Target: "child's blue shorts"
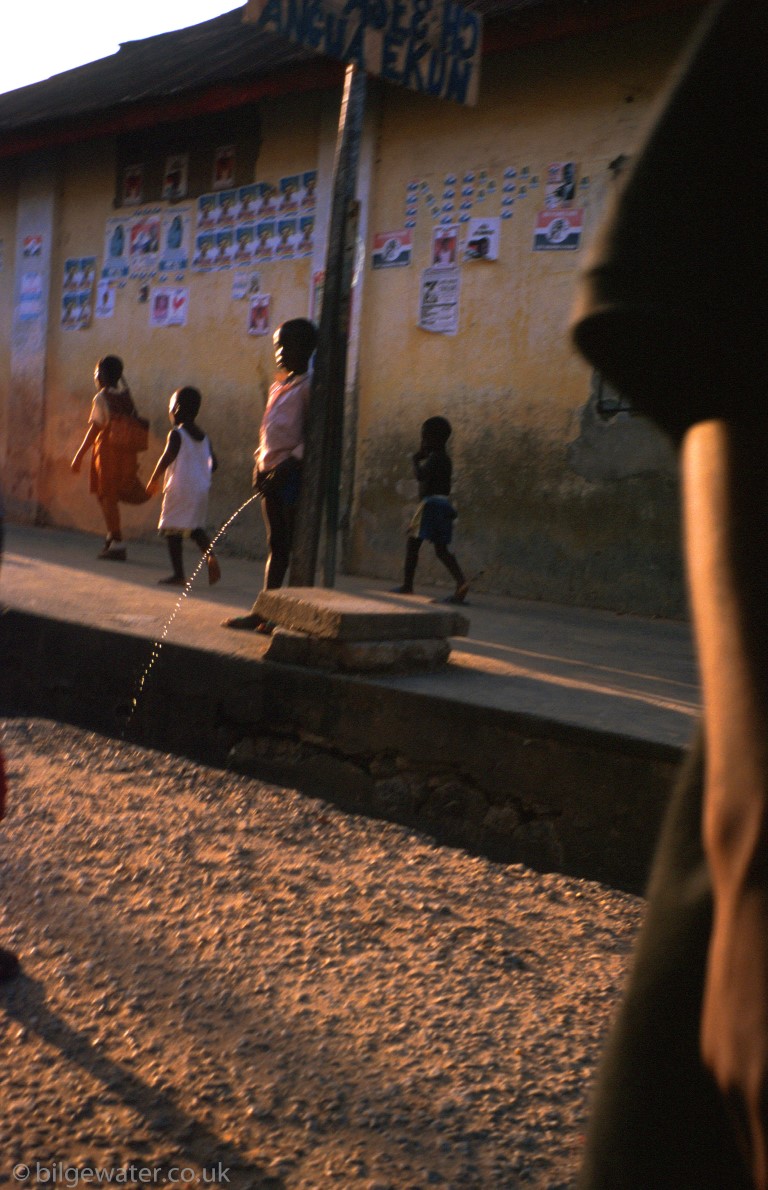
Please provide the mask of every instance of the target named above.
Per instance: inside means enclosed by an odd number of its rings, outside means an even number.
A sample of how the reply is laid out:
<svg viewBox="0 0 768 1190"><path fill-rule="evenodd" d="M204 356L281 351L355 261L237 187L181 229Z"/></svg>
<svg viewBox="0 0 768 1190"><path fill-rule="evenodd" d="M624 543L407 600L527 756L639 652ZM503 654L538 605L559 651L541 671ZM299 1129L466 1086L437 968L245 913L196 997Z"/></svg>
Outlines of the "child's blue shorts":
<svg viewBox="0 0 768 1190"><path fill-rule="evenodd" d="M439 495L425 498L416 510L409 527L409 535L418 539L429 541L436 545L446 546L451 543L453 522L457 515L456 511L448 497Z"/></svg>

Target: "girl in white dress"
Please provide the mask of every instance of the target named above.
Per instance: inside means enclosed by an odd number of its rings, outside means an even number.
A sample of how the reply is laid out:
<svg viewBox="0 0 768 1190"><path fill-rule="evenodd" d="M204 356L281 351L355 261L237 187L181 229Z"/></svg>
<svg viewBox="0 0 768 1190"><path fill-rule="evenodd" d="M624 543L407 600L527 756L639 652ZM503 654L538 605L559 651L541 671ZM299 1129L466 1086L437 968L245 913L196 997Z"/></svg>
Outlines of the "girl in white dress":
<svg viewBox="0 0 768 1190"><path fill-rule="evenodd" d="M186 585L183 561L183 537L189 535L206 558L209 584L217 583L221 576L219 562L211 550L211 541L204 529L212 474L217 465L209 439L195 421L201 405L201 394L195 387L186 386L173 393L169 405L169 416L174 428L169 432L164 451L157 463L147 485L147 492L152 496L160 490L162 477L163 499L158 529L166 538L173 571L171 575L158 581L163 585L182 587Z"/></svg>

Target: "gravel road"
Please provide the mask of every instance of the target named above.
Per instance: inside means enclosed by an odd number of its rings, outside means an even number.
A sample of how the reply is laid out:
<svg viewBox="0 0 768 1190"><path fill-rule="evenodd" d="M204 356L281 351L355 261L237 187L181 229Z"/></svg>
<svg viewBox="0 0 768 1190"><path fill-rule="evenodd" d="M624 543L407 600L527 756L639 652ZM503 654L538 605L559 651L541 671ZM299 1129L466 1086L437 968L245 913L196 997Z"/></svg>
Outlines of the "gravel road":
<svg viewBox="0 0 768 1190"><path fill-rule="evenodd" d="M175 1180L256 1188L382 1190L533 1187L560 1190L574 1185L589 1083L643 910L642 900L593 883L475 859L395 825L349 815L298 793L42 720L10 719L2 724L11 788L10 814L0 830L0 940L21 952L25 975L0 989L0 1183L29 1184L75 1185L91 1169L124 1185Z"/></svg>

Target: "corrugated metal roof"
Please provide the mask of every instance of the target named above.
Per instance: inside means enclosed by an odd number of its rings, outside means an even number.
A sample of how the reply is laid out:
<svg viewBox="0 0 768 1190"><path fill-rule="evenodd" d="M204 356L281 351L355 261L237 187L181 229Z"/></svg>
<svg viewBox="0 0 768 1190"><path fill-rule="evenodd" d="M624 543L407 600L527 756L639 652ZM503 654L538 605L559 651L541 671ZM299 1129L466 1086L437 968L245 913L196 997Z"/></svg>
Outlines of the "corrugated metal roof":
<svg viewBox="0 0 768 1190"><path fill-rule="evenodd" d="M316 57L311 52L289 44L279 37L259 35L252 25L242 23L243 9L236 9L216 18L188 28L122 44L115 54L0 96L0 132L20 129L106 111L152 99L166 98L219 83L279 70L289 64Z"/></svg>
<svg viewBox="0 0 768 1190"><path fill-rule="evenodd" d="M244 23L242 7L195 26L123 44L116 54L0 96L0 133L21 130L117 109L129 105L176 96L218 84L275 73L295 64L317 60L317 55L274 36L257 33L253 25ZM555 0L474 0L469 6L485 14L512 14L543 6Z"/></svg>
<svg viewBox="0 0 768 1190"><path fill-rule="evenodd" d="M174 100L189 107L196 95L202 104L219 87L216 101L220 109L257 98L252 85L250 97L245 95L245 86L265 81L260 93L276 94L295 89L333 85L339 81L341 68L330 60L276 36L258 33L253 24L243 23L244 6L192 27L122 44L118 53L0 96L0 157L87 134L89 123L113 132L119 122L134 118L134 127L173 117ZM580 30L594 18L609 22L637 18L650 12L702 4L705 0L464 0L484 17L488 30L487 46L504 29L522 45L528 31L534 40L546 34L563 36Z"/></svg>

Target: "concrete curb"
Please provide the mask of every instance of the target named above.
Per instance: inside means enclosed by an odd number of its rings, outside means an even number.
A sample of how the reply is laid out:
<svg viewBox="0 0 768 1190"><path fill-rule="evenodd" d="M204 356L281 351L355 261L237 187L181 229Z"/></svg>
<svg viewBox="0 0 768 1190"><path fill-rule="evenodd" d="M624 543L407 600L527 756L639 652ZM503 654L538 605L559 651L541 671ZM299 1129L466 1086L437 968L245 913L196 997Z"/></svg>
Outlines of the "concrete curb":
<svg viewBox="0 0 768 1190"><path fill-rule="evenodd" d="M34 714L61 720L290 786L353 810L402 822L445 842L505 861L592 878L632 891L642 891L663 806L684 750L680 748L505 710L472 705L346 675L250 659L167 642L150 672L138 709L131 715L131 697L154 649L149 639L13 609L0 616L0 645L4 660L0 685L0 709L5 714Z"/></svg>

